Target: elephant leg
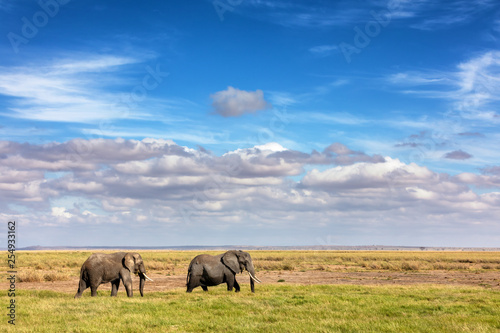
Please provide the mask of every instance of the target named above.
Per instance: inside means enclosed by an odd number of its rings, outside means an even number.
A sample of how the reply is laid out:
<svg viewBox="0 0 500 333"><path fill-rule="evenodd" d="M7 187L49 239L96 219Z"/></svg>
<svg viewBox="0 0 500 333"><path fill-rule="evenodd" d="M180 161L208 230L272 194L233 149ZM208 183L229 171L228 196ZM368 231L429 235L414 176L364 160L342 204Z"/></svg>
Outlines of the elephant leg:
<svg viewBox="0 0 500 333"><path fill-rule="evenodd" d="M127 294L128 297L133 297L132 283L131 278L130 276L123 278L123 283L125 287Z"/></svg>
<svg viewBox="0 0 500 333"><path fill-rule="evenodd" d="M208 290L207 286L201 286L204 291L207 292Z"/></svg>
<svg viewBox="0 0 500 333"><path fill-rule="evenodd" d="M234 281L235 292L240 292L240 287L237 281L236 280L235 278Z"/></svg>
<svg viewBox="0 0 500 333"><path fill-rule="evenodd" d="M118 279L111 282L112 285L111 296L117 296L118 288L119 290L120 280Z"/></svg>
<svg viewBox="0 0 500 333"><path fill-rule="evenodd" d="M226 276L227 290L232 292L234 284L235 280L235 276L230 274Z"/></svg>
<svg viewBox="0 0 500 333"><path fill-rule="evenodd" d="M93 297L97 295L97 286L92 286L91 284L91 296Z"/></svg>

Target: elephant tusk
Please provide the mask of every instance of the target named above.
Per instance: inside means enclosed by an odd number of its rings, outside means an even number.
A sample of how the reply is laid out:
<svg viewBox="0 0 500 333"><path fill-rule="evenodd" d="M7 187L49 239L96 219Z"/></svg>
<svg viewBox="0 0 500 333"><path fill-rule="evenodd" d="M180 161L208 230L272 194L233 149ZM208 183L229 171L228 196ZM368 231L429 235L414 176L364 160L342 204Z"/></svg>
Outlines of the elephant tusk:
<svg viewBox="0 0 500 333"><path fill-rule="evenodd" d="M145 273L141 273L145 276L146 279L152 282L155 282L153 280L148 277Z"/></svg>
<svg viewBox="0 0 500 333"><path fill-rule="evenodd" d="M247 272L252 280L253 280L258 283L261 283L261 281L255 277L249 272Z"/></svg>

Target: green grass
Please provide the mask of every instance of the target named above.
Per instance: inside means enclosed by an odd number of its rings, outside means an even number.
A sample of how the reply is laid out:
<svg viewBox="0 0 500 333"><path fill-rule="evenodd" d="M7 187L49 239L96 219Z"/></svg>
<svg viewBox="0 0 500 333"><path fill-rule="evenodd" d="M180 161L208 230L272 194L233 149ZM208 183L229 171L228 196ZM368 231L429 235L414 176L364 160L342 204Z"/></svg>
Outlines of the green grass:
<svg viewBox="0 0 500 333"><path fill-rule="evenodd" d="M85 296L75 301L70 294L47 291L20 291L17 296L17 323L15 329L9 326L5 317L0 324L0 331L15 332L498 332L500 328L500 291L469 287L429 286L363 286L341 285L290 286L279 284L261 285L255 295L247 291L229 293L222 287L213 289L207 293L197 289L189 295L182 289L166 292L147 293L144 298L138 297L128 298L122 294L115 298L109 297L107 292L99 292L98 297ZM2 304L7 304L8 298L4 293L0 298Z"/></svg>
<svg viewBox="0 0 500 333"><path fill-rule="evenodd" d="M17 323L15 328L7 324L7 305L10 299L5 292L0 294L0 304L5 311L0 326L0 331L39 332L496 332L500 331L500 291L492 288L424 285L397 286L315 285L310 286L288 285L281 283L259 285L254 295L244 288L241 293L228 293L223 285L212 289L207 293L198 288L191 294L184 293L184 288L166 292L146 292L145 297L126 298L123 289L117 298L109 298L109 291L98 291L98 297L90 297L88 291L81 299L73 300L73 294L50 291L52 282L77 278L82 264L92 251L18 251L16 264L18 281L39 282L41 290L22 290L22 283L16 287ZM479 273L500 271L500 257L498 252L338 251L250 251L257 271L339 271L344 272L385 271L465 271ZM167 275L184 275L191 259L200 252L194 251L140 251L149 272ZM0 277L4 280L7 271L5 261L0 263Z"/></svg>

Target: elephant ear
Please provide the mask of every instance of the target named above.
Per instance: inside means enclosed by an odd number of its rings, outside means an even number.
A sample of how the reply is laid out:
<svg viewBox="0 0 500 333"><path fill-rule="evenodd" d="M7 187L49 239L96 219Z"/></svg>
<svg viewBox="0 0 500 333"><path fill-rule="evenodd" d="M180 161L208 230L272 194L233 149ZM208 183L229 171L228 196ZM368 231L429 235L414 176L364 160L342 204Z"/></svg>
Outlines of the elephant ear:
<svg viewBox="0 0 500 333"><path fill-rule="evenodd" d="M135 261L134 255L132 253L128 253L124 256L123 261L123 265L131 272L132 272L134 267Z"/></svg>
<svg viewBox="0 0 500 333"><path fill-rule="evenodd" d="M238 259L236 255L233 251L229 251L224 254L222 258L222 262L235 274L240 273L240 269Z"/></svg>

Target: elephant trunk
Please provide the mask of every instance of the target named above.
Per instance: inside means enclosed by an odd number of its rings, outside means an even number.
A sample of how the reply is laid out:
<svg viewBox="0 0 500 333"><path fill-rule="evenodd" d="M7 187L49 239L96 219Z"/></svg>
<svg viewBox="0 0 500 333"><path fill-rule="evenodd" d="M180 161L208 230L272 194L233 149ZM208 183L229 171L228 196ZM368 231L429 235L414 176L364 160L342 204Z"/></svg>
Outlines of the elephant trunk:
<svg viewBox="0 0 500 333"><path fill-rule="evenodd" d="M251 292L254 293L255 291L255 285L254 281L251 277L250 275L250 282Z"/></svg>
<svg viewBox="0 0 500 333"><path fill-rule="evenodd" d="M139 267L139 271L138 274L140 278L140 283L139 288L141 296L143 296L145 281L147 279L151 281L154 281L148 277L145 272L145 267L142 263Z"/></svg>
<svg viewBox="0 0 500 333"><path fill-rule="evenodd" d="M141 296L142 298L143 296L145 281L146 277L145 276L143 273L139 273L140 281L139 288Z"/></svg>
<svg viewBox="0 0 500 333"><path fill-rule="evenodd" d="M247 267L247 271L250 277L250 283L251 291L254 292L254 285L255 285L254 281L258 283L262 282L261 281L255 277L255 269L251 261Z"/></svg>

